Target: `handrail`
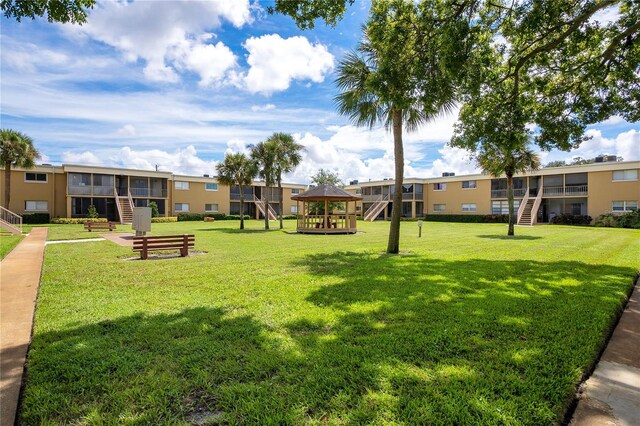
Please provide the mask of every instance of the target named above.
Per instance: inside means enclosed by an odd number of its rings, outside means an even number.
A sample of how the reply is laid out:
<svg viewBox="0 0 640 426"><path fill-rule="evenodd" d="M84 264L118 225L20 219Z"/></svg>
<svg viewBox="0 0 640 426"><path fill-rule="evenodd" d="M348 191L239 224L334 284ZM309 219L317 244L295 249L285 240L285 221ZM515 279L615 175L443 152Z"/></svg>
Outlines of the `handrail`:
<svg viewBox="0 0 640 426"><path fill-rule="evenodd" d="M124 224L123 219L122 211L121 207L120 202L120 197L118 193L117 188L116 189L114 185L114 191L116 198L116 204L121 225L123 222Z"/></svg>
<svg viewBox="0 0 640 426"><path fill-rule="evenodd" d="M531 225L534 225L537 221L537 212L541 203L543 193L544 191L543 184L542 182L532 208L531 211Z"/></svg>
<svg viewBox="0 0 640 426"><path fill-rule="evenodd" d="M127 196L130 208L132 208L131 209L133 213L133 209L134 205L132 197L130 191L128 189L127 193Z"/></svg>
<svg viewBox="0 0 640 426"><path fill-rule="evenodd" d="M18 230L22 233L22 226L23 220L21 216L5 208L0 206L0 220L10 225Z"/></svg>
<svg viewBox="0 0 640 426"><path fill-rule="evenodd" d="M377 216L388 203L390 200L391 193L385 195L383 194L379 197L365 213L364 216L364 220L370 221L373 218Z"/></svg>
<svg viewBox="0 0 640 426"><path fill-rule="evenodd" d="M529 189L527 186L526 192L524 197L521 201L518 210L516 223L519 224L526 205L529 198Z"/></svg>

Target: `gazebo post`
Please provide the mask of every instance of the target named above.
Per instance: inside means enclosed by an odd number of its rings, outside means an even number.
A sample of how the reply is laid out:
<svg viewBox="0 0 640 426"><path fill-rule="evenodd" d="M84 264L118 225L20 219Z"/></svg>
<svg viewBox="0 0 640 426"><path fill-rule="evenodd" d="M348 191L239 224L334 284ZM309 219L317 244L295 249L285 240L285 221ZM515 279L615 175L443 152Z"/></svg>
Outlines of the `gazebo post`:
<svg viewBox="0 0 640 426"><path fill-rule="evenodd" d="M330 223L328 221L328 200L325 199L324 216L324 228L327 229L330 227Z"/></svg>

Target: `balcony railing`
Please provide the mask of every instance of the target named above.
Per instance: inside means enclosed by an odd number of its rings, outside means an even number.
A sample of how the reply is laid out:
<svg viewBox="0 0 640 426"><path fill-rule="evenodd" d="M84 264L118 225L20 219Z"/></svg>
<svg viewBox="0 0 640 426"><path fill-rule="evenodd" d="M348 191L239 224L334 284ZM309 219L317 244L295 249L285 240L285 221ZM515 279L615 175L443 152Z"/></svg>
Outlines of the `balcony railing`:
<svg viewBox="0 0 640 426"><path fill-rule="evenodd" d="M81 186L69 185L68 190L70 195L91 195L92 187L89 185Z"/></svg>
<svg viewBox="0 0 640 426"><path fill-rule="evenodd" d="M104 196L113 196L114 194L114 187L112 186L93 186L93 195Z"/></svg>
<svg viewBox="0 0 640 426"><path fill-rule="evenodd" d="M587 195L588 191L588 185L571 185L569 186L556 186L544 187L543 192L544 190L543 196L562 196Z"/></svg>
<svg viewBox="0 0 640 426"><path fill-rule="evenodd" d="M148 188L130 188L130 192L132 197L155 197L166 198L167 194L166 189Z"/></svg>
<svg viewBox="0 0 640 426"><path fill-rule="evenodd" d="M498 190L492 190L491 193L491 197L494 198L507 198L507 190L505 189L502 189ZM527 189L525 188L520 188L516 189L513 189L513 196L519 198L521 198L525 196Z"/></svg>

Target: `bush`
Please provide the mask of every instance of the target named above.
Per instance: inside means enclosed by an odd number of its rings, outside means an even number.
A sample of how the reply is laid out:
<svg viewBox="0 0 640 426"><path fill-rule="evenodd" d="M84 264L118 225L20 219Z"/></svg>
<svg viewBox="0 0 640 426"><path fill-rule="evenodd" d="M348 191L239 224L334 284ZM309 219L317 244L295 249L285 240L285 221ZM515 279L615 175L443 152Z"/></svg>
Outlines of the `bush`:
<svg viewBox="0 0 640 426"><path fill-rule="evenodd" d="M430 215L425 215L423 220L437 222L450 222L473 223L508 223L508 215L477 215L455 214L434 214Z"/></svg>
<svg viewBox="0 0 640 426"><path fill-rule="evenodd" d="M177 222L179 218L175 217L152 217L151 222L154 223L164 223Z"/></svg>
<svg viewBox="0 0 640 426"><path fill-rule="evenodd" d="M107 222L109 221L105 218L88 219L86 218L55 218L50 222L53 224L83 224L90 221L93 222Z"/></svg>
<svg viewBox="0 0 640 426"><path fill-rule="evenodd" d="M154 201L152 201L148 203L148 207L151 208L151 217L154 218L159 217L159 209L157 203Z"/></svg>
<svg viewBox="0 0 640 426"><path fill-rule="evenodd" d="M49 223L50 217L51 216L47 213L35 213L31 214L25 214L21 215L22 217L22 223L25 224L45 224Z"/></svg>
<svg viewBox="0 0 640 426"><path fill-rule="evenodd" d="M90 205L88 208L87 215L85 216L89 219L95 219L99 217L99 214L95 206L94 205Z"/></svg>
<svg viewBox="0 0 640 426"><path fill-rule="evenodd" d="M240 220L240 215L226 215L225 219L223 220ZM249 215L244 215L244 219L247 220L251 218Z"/></svg>
<svg viewBox="0 0 640 426"><path fill-rule="evenodd" d="M285 215L283 216L283 220L295 220L297 219L297 215L293 214L291 215Z"/></svg>
<svg viewBox="0 0 640 426"><path fill-rule="evenodd" d="M578 215L562 214L557 216L553 217L550 223L554 224L569 225L581 225L583 226L591 224L592 218L587 215Z"/></svg>
<svg viewBox="0 0 640 426"><path fill-rule="evenodd" d="M638 210L633 211L622 214L609 213L598 216L594 221L594 226L605 227L627 228L640 229L640 211Z"/></svg>
<svg viewBox="0 0 640 426"><path fill-rule="evenodd" d="M179 213L177 216L177 220L178 222L185 221L202 221L204 217L204 215L203 214L195 213Z"/></svg>
<svg viewBox="0 0 640 426"><path fill-rule="evenodd" d="M224 213L207 213L209 214L205 214L204 217L208 217L212 218L217 221L218 220L225 220L226 218L226 214Z"/></svg>

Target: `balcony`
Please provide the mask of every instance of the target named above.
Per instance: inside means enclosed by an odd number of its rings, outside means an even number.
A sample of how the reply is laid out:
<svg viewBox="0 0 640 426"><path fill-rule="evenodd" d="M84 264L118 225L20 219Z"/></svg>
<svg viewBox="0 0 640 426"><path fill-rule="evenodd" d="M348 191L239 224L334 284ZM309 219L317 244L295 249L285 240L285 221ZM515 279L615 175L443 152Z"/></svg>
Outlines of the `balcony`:
<svg viewBox="0 0 640 426"><path fill-rule="evenodd" d="M144 197L167 198L167 189L154 188L148 189L150 188L130 188L129 192L130 192L131 196L137 198Z"/></svg>
<svg viewBox="0 0 640 426"><path fill-rule="evenodd" d="M100 196L113 196L114 194L114 187L112 186L93 186L93 195Z"/></svg>
<svg viewBox="0 0 640 426"><path fill-rule="evenodd" d="M501 189L497 190L492 190L491 193L491 197L494 198L507 198L507 190L505 189ZM516 198L523 198L526 193L526 188L519 188L517 189L513 189L513 196Z"/></svg>
<svg viewBox="0 0 640 426"><path fill-rule="evenodd" d="M556 186L544 187L543 192L543 196L551 197L560 196L566 196L587 195L588 191L588 185L569 185L567 186Z"/></svg>
<svg viewBox="0 0 640 426"><path fill-rule="evenodd" d="M68 193L71 195L91 195L92 193L92 187L89 185L69 185L68 189Z"/></svg>

